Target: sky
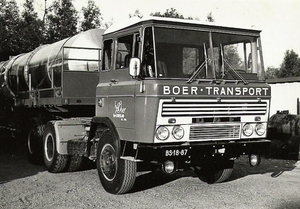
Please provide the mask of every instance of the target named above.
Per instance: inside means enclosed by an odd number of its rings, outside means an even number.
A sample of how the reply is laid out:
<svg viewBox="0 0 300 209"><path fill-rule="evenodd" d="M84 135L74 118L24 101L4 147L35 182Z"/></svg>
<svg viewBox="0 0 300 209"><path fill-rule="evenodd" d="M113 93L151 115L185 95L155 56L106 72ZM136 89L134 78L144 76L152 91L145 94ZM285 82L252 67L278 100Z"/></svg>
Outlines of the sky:
<svg viewBox="0 0 300 209"><path fill-rule="evenodd" d="M261 36L265 67L279 67L283 60L286 50L294 50L300 57L300 20L299 16L300 8L300 0L93 0L100 9L104 22L119 22L129 18L129 14L133 14L138 9L145 17L152 13L159 12L164 13L167 9L174 8L185 17L190 17L197 18L201 21L205 21L208 14L211 12L216 23L224 24L229 26L252 27L262 30ZM87 5L88 0L73 0L73 3L78 12ZM36 10L42 12L45 4L45 0L35 0L35 4ZM16 0L21 8L25 0ZM52 0L47 0L47 6L51 4Z"/></svg>

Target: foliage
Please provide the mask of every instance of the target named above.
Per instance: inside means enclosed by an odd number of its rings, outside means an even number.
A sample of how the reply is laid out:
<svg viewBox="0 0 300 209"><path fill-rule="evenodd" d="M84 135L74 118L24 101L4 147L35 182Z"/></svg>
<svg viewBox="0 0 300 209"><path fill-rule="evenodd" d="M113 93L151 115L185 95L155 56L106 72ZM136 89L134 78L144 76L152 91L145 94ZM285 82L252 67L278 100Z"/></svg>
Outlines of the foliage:
<svg viewBox="0 0 300 209"><path fill-rule="evenodd" d="M224 47L224 57L235 69L239 69L243 68L243 63L239 55L238 50L236 45L228 45Z"/></svg>
<svg viewBox="0 0 300 209"><path fill-rule="evenodd" d="M44 38L43 37L43 22L39 19L38 18L37 12L34 11L33 2L33 0L25 0L27 1L23 4L24 9L21 16L22 17L19 24L19 28L20 34L19 32L20 37L19 50L23 52L30 51L34 49L38 46L43 43Z"/></svg>
<svg viewBox="0 0 300 209"><path fill-rule="evenodd" d="M6 1L4 0L0 0L0 57L3 57L1 56L4 52L3 43L5 39L5 33L6 29L5 24L4 11L3 9ZM0 60L1 62L1 58Z"/></svg>
<svg viewBox="0 0 300 209"><path fill-rule="evenodd" d="M85 31L91 29L97 28L101 26L101 20L102 22L101 13L99 7L94 4L96 3L92 0L89 0L88 3L87 7L83 7L82 10L83 15L84 19L81 23L81 31Z"/></svg>
<svg viewBox="0 0 300 209"><path fill-rule="evenodd" d="M179 14L177 10L173 8L169 9L168 9L164 12L166 13L161 14L160 12L151 13L150 15L153 16L166 17L175 18L184 19L183 15Z"/></svg>
<svg viewBox="0 0 300 209"><path fill-rule="evenodd" d="M268 67L266 73L266 79L280 78L295 77L300 76L300 60L299 55L292 50L287 50L285 53L283 61L280 67L281 68Z"/></svg>
<svg viewBox="0 0 300 209"><path fill-rule="evenodd" d="M210 12L207 16L207 21L210 22L214 22L215 21L212 15L212 12Z"/></svg>
<svg viewBox="0 0 300 209"><path fill-rule="evenodd" d="M283 62L278 73L278 77L280 78L291 77L300 76L300 60L299 55L292 50L287 50L285 53Z"/></svg>
<svg viewBox="0 0 300 209"><path fill-rule="evenodd" d="M272 67L268 67L265 74L266 79L271 79L278 78L279 69L277 68Z"/></svg>
<svg viewBox="0 0 300 209"><path fill-rule="evenodd" d="M139 18L143 17L142 13L138 10L140 9L136 9L134 13L133 14L129 14L129 18L135 17L139 17Z"/></svg>
<svg viewBox="0 0 300 209"><path fill-rule="evenodd" d="M78 13L72 3L72 0L55 0L52 5L49 9L49 13L47 16L47 31L46 42L48 43L52 43L63 39L74 35L77 33L78 15Z"/></svg>
<svg viewBox="0 0 300 209"><path fill-rule="evenodd" d="M0 54L3 55L7 56L8 54L13 55L17 54L20 40L19 33L19 29L20 29L19 25L20 21L19 9L15 0L5 1L7 0L1 0L0 9L0 27L1 31L0 36ZM10 37L14 37L13 39Z"/></svg>

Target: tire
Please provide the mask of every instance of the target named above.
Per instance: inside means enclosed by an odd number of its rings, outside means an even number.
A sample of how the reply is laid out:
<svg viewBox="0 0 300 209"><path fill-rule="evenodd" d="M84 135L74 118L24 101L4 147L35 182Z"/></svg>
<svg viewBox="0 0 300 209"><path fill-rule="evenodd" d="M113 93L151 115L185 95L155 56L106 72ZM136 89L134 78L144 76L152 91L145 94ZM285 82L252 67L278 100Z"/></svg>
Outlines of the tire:
<svg viewBox="0 0 300 209"><path fill-rule="evenodd" d="M233 162L231 162L232 166L229 168L217 170L213 169L205 168L198 169L200 168L195 168L195 173L201 181L208 183L208 184L219 183L226 181L231 175L233 170Z"/></svg>
<svg viewBox="0 0 300 209"><path fill-rule="evenodd" d="M42 120L41 118L36 117L31 119L33 120L30 122L30 126L29 131L27 137L27 156L30 163L35 165L44 163L43 162L43 134L45 129L45 125Z"/></svg>
<svg viewBox="0 0 300 209"><path fill-rule="evenodd" d="M52 173L56 173L61 172L66 170L68 164L69 156L67 155L62 155L57 152L56 143L56 136L55 131L53 126L50 122L46 124L45 131L43 137L44 158L44 162L46 167L48 171Z"/></svg>
<svg viewBox="0 0 300 209"><path fill-rule="evenodd" d="M122 194L128 192L133 187L136 177L137 167L136 162L131 161L122 159L120 159L120 148L119 141L113 138L113 136L110 131L106 131L101 134L98 144L97 151L97 159L96 161L98 173L101 183L104 189L108 192L114 194Z"/></svg>
<svg viewBox="0 0 300 209"><path fill-rule="evenodd" d="M69 163L67 171L72 172L77 171L81 168L83 161L84 157L79 155L71 155L69 161Z"/></svg>

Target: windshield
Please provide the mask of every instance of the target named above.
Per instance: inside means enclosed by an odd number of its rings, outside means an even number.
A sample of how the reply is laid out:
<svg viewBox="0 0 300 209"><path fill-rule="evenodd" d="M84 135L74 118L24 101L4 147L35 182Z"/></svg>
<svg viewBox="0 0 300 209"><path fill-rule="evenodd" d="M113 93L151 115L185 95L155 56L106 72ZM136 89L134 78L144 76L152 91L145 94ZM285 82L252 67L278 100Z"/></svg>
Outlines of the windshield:
<svg viewBox="0 0 300 209"><path fill-rule="evenodd" d="M241 80L257 80L257 71L262 70L259 65L261 62L258 57L258 53L257 40L257 36L253 36L229 33L219 33L207 31L202 31L157 27L149 27L145 29L143 47L143 77L171 78L184 78L191 82L196 79Z"/></svg>

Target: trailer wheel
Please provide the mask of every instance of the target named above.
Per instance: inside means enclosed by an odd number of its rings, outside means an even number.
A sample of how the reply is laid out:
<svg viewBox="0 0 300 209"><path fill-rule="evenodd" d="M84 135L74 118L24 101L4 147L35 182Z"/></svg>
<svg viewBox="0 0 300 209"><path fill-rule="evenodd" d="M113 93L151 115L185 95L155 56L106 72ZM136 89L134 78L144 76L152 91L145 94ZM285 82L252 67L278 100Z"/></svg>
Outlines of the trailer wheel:
<svg viewBox="0 0 300 209"><path fill-rule="evenodd" d="M29 160L30 163L35 164L42 164L43 162L43 148L42 144L43 140L43 133L45 129L45 125L42 121L41 118L35 117L36 118L32 118L32 122L30 122L30 129L27 136L27 156Z"/></svg>
<svg viewBox="0 0 300 209"><path fill-rule="evenodd" d="M84 157L79 155L72 155L71 154L70 159L67 171L71 172L78 171L82 165Z"/></svg>
<svg viewBox="0 0 300 209"><path fill-rule="evenodd" d="M46 167L49 172L56 173L60 172L65 171L68 163L69 157L68 155L62 155L57 152L56 143L56 136L54 128L52 124L51 123L47 123L43 137L44 157L44 162Z"/></svg>
<svg viewBox="0 0 300 209"><path fill-rule="evenodd" d="M113 137L110 131L105 131L101 136L98 143L97 154L97 159L96 163L99 177L102 185L107 192L114 194L122 194L127 192L133 187L135 180L136 176L137 168L136 162L131 161L122 159L120 159L120 146L117 140L113 138Z"/></svg>
<svg viewBox="0 0 300 209"><path fill-rule="evenodd" d="M198 169L200 168L195 168L195 173L201 181L206 182L209 184L225 182L231 175L233 170L233 163L235 162L231 161L232 165L230 168L222 169L218 170L209 168L204 168Z"/></svg>

